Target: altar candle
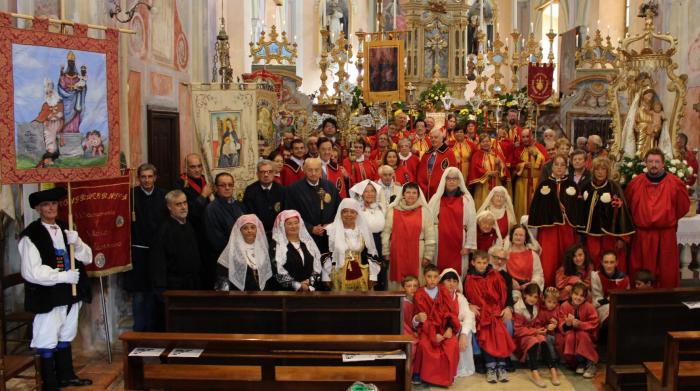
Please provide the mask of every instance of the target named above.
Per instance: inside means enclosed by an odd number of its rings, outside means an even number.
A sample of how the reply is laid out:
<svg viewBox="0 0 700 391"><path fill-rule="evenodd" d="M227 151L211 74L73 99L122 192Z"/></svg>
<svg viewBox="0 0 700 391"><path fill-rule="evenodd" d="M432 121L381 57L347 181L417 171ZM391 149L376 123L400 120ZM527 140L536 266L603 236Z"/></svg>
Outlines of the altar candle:
<svg viewBox="0 0 700 391"><path fill-rule="evenodd" d="M552 2L550 6L550 30L553 31L553 20L554 6L554 2Z"/></svg>
<svg viewBox="0 0 700 391"><path fill-rule="evenodd" d="M531 22L530 25L530 33L533 33L534 31L534 23Z"/></svg>
<svg viewBox="0 0 700 391"><path fill-rule="evenodd" d="M607 35L609 38L610 34L610 25L608 25L607 28Z"/></svg>
<svg viewBox="0 0 700 391"><path fill-rule="evenodd" d="M497 23L496 28L496 32L499 32L500 28L500 23Z"/></svg>
<svg viewBox="0 0 700 391"><path fill-rule="evenodd" d="M393 0L393 30L396 30L397 25L396 21L397 17L397 0Z"/></svg>
<svg viewBox="0 0 700 391"><path fill-rule="evenodd" d="M480 20L479 18L480 25L480 29L483 31L485 27L484 16L484 7L483 0L481 0L480 3Z"/></svg>
<svg viewBox="0 0 700 391"><path fill-rule="evenodd" d="M518 22L518 9L517 11L518 5L518 0L513 0L513 7L512 5L513 13L513 21L512 19L513 30L517 30Z"/></svg>

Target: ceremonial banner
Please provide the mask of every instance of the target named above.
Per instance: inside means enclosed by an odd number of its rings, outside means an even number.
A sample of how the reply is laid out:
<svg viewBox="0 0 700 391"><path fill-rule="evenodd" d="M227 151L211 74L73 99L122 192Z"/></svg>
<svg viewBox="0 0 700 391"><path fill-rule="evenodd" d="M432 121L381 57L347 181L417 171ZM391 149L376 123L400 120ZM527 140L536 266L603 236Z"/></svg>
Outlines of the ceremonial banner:
<svg viewBox="0 0 700 391"><path fill-rule="evenodd" d="M3 87L0 91L0 104L3 108L3 114L0 118L0 171L3 183L62 182L119 176L119 113L118 30L107 29L104 39L88 38L86 25L77 24L67 27L68 33L64 34L49 32L47 18L35 18L30 29L14 28L8 14L0 12L0 81Z"/></svg>
<svg viewBox="0 0 700 391"><path fill-rule="evenodd" d="M90 277L98 277L131 270L130 213L130 181L128 175L115 178L102 179L71 184L72 194L72 209L75 228L83 241L91 247L93 254L93 263L85 267ZM68 208L67 199L59 201L59 219L66 221Z"/></svg>
<svg viewBox="0 0 700 391"><path fill-rule="evenodd" d="M363 96L366 102L370 103L375 102L391 102L403 100L405 91L404 84L404 42L401 40L385 40L381 41L370 41L364 43L364 51L366 71L363 86Z"/></svg>
<svg viewBox="0 0 700 391"><path fill-rule="evenodd" d="M529 63L528 70L528 95L532 100L538 104L540 104L550 97L552 93L553 75L554 64L541 64Z"/></svg>

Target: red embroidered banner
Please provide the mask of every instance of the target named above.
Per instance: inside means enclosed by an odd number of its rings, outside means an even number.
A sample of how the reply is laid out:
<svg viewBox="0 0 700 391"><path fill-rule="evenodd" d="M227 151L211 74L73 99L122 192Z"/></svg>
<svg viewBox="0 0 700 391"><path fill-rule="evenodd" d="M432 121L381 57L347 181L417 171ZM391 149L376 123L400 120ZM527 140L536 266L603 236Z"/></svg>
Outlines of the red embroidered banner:
<svg viewBox="0 0 700 391"><path fill-rule="evenodd" d="M82 240L91 247L93 254L93 262L85 267L89 276L94 277L104 276L129 270L131 269L130 214L130 181L128 176L81 182L72 184L72 208L74 225ZM67 216L68 210L67 199L63 199L60 203L59 212L59 218L64 221L68 221Z"/></svg>
<svg viewBox="0 0 700 391"><path fill-rule="evenodd" d="M554 64L541 64L529 63L528 70L528 96L539 105L552 95L553 74Z"/></svg>
<svg viewBox="0 0 700 391"><path fill-rule="evenodd" d="M0 106L4 108L0 120L0 175L3 183L60 182L75 181L119 176L119 109L118 30L107 29L104 39L88 38L86 25L73 25L72 35L49 32L47 19L36 18L31 29L16 28L11 25L9 15L0 12L0 82L3 87L0 91Z"/></svg>

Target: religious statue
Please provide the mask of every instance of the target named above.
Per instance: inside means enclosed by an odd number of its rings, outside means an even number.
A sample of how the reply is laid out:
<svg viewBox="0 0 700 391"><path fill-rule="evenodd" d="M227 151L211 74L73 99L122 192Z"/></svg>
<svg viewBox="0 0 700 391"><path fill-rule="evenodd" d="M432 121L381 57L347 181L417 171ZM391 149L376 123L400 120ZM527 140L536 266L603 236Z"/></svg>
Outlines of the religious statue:
<svg viewBox="0 0 700 391"><path fill-rule="evenodd" d="M634 95L623 128L623 135L625 155L630 156L636 155L642 157L651 149L659 147L667 153L672 153L670 147L670 136L668 130L668 125L660 99L656 92L651 86L651 80L647 73L641 73L637 79L637 85L641 86Z"/></svg>

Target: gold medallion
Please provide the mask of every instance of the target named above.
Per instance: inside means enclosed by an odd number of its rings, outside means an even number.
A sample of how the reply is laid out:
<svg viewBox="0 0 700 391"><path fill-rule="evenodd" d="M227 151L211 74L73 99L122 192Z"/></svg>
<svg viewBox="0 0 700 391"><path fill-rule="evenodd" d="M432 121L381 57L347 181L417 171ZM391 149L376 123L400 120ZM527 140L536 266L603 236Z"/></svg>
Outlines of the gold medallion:
<svg viewBox="0 0 700 391"><path fill-rule="evenodd" d="M325 193L323 200L326 204L329 204L332 200L332 198L330 194L329 193Z"/></svg>

